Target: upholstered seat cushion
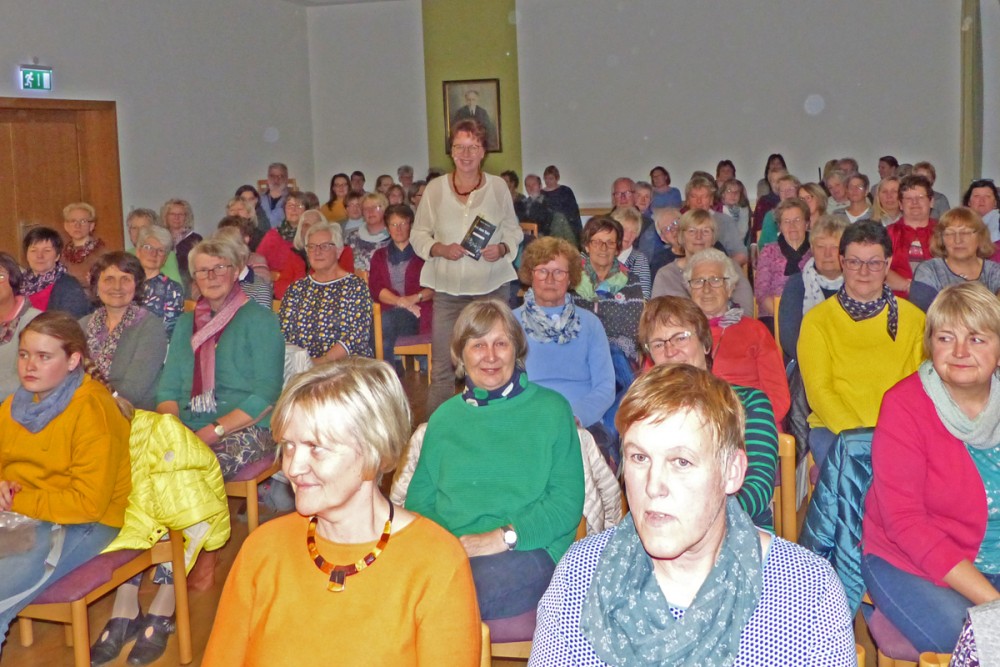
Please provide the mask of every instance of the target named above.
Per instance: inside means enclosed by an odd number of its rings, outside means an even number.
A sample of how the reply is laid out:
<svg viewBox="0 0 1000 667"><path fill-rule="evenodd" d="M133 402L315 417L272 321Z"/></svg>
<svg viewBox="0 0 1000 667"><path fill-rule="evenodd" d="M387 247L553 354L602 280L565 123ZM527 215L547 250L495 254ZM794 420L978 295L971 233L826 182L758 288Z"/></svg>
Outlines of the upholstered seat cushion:
<svg viewBox="0 0 1000 667"><path fill-rule="evenodd" d="M74 570L47 589L38 597L33 600L33 604L61 603L70 602L80 599L99 586L109 581L114 570L140 555L142 551L125 549L99 555L80 567Z"/></svg>

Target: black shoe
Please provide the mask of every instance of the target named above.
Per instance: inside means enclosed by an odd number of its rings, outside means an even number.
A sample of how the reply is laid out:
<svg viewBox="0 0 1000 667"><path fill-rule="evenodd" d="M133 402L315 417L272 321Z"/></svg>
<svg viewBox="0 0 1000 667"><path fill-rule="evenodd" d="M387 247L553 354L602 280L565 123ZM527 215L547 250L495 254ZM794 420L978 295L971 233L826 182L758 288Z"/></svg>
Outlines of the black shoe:
<svg viewBox="0 0 1000 667"><path fill-rule="evenodd" d="M175 632L175 624L173 615L169 617L154 615L146 615L144 623L133 647L128 655L127 662L132 665L148 665L161 657L165 650L169 635Z"/></svg>
<svg viewBox="0 0 1000 667"><path fill-rule="evenodd" d="M146 623L141 611L135 619L115 618L109 619L98 639L90 649L91 665L96 666L112 661L119 655L125 644L135 639L138 635L140 630Z"/></svg>

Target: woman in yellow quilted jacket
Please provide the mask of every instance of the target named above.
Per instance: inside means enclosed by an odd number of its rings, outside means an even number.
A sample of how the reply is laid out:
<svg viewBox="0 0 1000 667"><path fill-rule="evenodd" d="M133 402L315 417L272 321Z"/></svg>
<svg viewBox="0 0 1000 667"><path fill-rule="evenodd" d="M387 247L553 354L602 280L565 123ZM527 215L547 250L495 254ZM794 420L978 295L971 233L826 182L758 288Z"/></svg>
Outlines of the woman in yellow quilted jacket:
<svg viewBox="0 0 1000 667"><path fill-rule="evenodd" d="M131 408L126 402L118 403L107 387L89 373L93 367L87 355L87 342L79 323L68 314L53 311L40 314L20 333L17 368L20 386L0 407L0 573L0 644L16 614L57 580L101 552L112 541L121 527L131 486L129 442Z"/></svg>

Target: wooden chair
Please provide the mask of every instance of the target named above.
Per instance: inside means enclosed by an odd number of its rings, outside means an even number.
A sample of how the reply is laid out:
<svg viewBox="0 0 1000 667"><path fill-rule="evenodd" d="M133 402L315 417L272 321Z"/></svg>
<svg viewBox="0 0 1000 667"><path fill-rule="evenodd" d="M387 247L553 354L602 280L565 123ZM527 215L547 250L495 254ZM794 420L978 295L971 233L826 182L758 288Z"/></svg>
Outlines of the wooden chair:
<svg viewBox="0 0 1000 667"><path fill-rule="evenodd" d="M942 654L926 652L919 655L919 667L948 667L951 660L951 654Z"/></svg>
<svg viewBox="0 0 1000 667"><path fill-rule="evenodd" d="M775 297L774 306L774 337L777 344L780 350L780 331L778 314L781 300L781 295Z"/></svg>
<svg viewBox="0 0 1000 667"><path fill-rule="evenodd" d="M775 534L791 542L796 542L798 537L798 528L796 494L796 444L794 436L788 434L778 433L778 470L779 476L774 493L774 516Z"/></svg>
<svg viewBox="0 0 1000 667"><path fill-rule="evenodd" d="M168 532L169 539L160 541L150 549L140 551L126 550L100 555L66 576L46 591L33 603L18 613L21 646L30 647L34 641L32 619L68 624L66 633L67 645L74 647L74 667L90 667L90 633L88 617L88 606L153 565L170 562L173 566L176 607L176 626L181 664L190 664L193 659L189 605L184 555L184 537L181 531L172 530Z"/></svg>
<svg viewBox="0 0 1000 667"><path fill-rule="evenodd" d="M492 667L492 659L489 627L485 623L481 623L481 658L480 667Z"/></svg>
<svg viewBox="0 0 1000 667"><path fill-rule="evenodd" d="M359 277L368 285L369 279L369 272L365 270L361 269L355 269L354 273Z"/></svg>
<svg viewBox="0 0 1000 667"><path fill-rule="evenodd" d="M419 360L415 357L425 356L427 360L427 366L428 384L431 384L431 352L432 350L430 334L418 334L410 336L402 336L397 339L393 352L395 356L402 357L404 371L407 365L407 360L412 357L414 371L419 369Z"/></svg>
<svg viewBox="0 0 1000 667"><path fill-rule="evenodd" d="M184 312L193 312L195 308L197 301L192 299L186 299L184 302Z"/></svg>
<svg viewBox="0 0 1000 667"><path fill-rule="evenodd" d="M866 651L861 645L856 643L856 649L857 661L858 667L865 667Z"/></svg>
<svg viewBox="0 0 1000 667"><path fill-rule="evenodd" d="M235 478L225 483L225 491L227 496L246 499L247 508L248 534L254 531L259 525L259 509L258 486L281 470L281 458L276 456L273 460L264 459L246 466Z"/></svg>
<svg viewBox="0 0 1000 667"><path fill-rule="evenodd" d="M373 341L375 358L379 360L384 360L381 308L379 303L374 302L372 311L373 327Z"/></svg>
<svg viewBox="0 0 1000 667"><path fill-rule="evenodd" d="M538 224L534 222L521 222L520 226L525 236L532 236L536 238L538 237Z"/></svg>
<svg viewBox="0 0 1000 667"><path fill-rule="evenodd" d="M280 311L281 303L282 303L280 299L274 299L272 304L272 308L273 312L277 313Z"/></svg>

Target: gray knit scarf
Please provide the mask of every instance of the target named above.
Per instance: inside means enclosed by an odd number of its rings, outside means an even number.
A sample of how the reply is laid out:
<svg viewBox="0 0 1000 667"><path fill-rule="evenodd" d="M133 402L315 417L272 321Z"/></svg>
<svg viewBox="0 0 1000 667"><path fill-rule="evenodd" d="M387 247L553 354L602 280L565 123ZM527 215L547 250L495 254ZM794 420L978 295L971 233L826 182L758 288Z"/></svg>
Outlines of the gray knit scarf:
<svg viewBox="0 0 1000 667"><path fill-rule="evenodd" d="M980 450L992 449L1000 444L1000 383L995 372L991 378L989 399L984 409L974 420L965 415L951 396L930 360L924 360L918 371L923 388L934 404L936 412L949 433L967 445Z"/></svg>
<svg viewBox="0 0 1000 667"><path fill-rule="evenodd" d="M758 531L733 495L726 500L726 531L716 563L680 621L674 617L654 575L652 560L643 548L630 513L617 526L601 555L581 608L580 629L600 658L609 664L623 666L670 665L695 665L710 667L732 664L738 652L741 633L758 605L762 589L762 556Z"/></svg>

